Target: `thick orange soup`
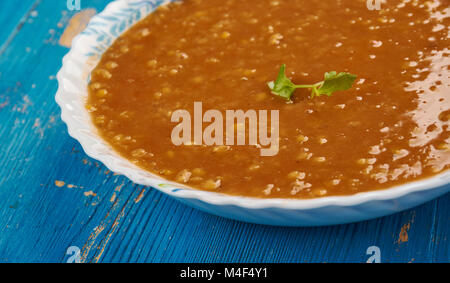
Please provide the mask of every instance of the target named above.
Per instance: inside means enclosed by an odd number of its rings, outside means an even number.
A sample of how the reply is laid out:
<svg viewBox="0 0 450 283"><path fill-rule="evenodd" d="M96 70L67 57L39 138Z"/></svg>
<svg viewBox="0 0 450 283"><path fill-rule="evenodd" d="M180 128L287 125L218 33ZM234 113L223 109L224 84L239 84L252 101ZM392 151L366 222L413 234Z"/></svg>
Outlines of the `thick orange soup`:
<svg viewBox="0 0 450 283"><path fill-rule="evenodd" d="M163 6L139 22L115 41L92 72L87 107L100 134L117 152L138 166L165 178L198 189L236 195L270 198L309 198L350 194L386 188L432 176L450 168L450 71L449 0L419 1L410 0L380 1L352 0L327 1L319 0L183 0Z"/></svg>

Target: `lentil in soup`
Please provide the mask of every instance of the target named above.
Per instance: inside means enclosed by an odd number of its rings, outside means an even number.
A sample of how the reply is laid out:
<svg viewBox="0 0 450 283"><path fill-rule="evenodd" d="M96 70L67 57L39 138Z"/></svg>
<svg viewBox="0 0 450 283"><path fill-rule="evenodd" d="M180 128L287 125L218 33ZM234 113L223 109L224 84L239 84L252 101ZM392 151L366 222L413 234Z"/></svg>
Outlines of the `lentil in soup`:
<svg viewBox="0 0 450 283"><path fill-rule="evenodd" d="M105 53L92 73L87 108L101 136L120 154L144 169L195 188L228 194L259 197L306 198L351 194L386 188L434 175L450 168L450 82L449 73L450 53L449 46L450 0L419 1L411 0L382 2L380 10L368 10L365 0L184 0L161 7L120 36ZM179 108L193 113L195 101L202 102L204 110L216 109L222 112L231 109L279 110L279 152L273 156L261 156L258 145L231 146L223 145L174 145L170 136L176 123L171 122L171 114ZM322 80L324 73L334 70L356 74L357 78L352 88L325 96L311 98L307 90L297 89L290 102L272 94L266 83L275 79L282 64L286 64L286 75L297 84L312 84Z"/></svg>

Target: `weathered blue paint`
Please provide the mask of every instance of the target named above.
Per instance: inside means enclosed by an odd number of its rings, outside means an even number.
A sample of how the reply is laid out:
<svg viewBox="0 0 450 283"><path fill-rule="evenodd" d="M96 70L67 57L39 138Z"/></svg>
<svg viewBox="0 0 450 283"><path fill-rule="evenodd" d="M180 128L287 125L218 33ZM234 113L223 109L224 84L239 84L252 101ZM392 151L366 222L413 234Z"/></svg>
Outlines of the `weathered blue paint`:
<svg viewBox="0 0 450 283"><path fill-rule="evenodd" d="M76 246L81 249L83 261L92 262L344 262L366 262L366 249L373 245L380 247L382 262L450 262L449 230L450 194L417 208L384 218L348 225L317 228L284 228L254 225L223 219L194 210L175 201L153 189L135 185L124 177L115 175L100 164L86 156L77 142L68 136L65 126L59 118L59 110L54 100L57 84L54 77L61 65L61 59L68 49L57 44L69 18L76 13L67 10L66 0L1 0L0 5L0 113L0 262L66 262L70 256L65 254L69 247ZM109 1L103 0L81 0L82 8L94 8L100 12Z"/></svg>

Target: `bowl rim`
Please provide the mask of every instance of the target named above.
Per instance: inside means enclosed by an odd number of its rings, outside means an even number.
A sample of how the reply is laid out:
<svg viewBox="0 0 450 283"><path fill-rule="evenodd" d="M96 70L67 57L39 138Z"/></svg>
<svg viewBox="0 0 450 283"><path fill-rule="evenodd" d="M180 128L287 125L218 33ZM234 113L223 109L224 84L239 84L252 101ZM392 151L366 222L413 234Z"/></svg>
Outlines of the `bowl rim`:
<svg viewBox="0 0 450 283"><path fill-rule="evenodd" d="M214 205L231 205L251 209L271 208L300 210L315 209L332 206L349 207L375 201L395 200L401 197L421 191L432 190L450 184L450 168L436 175L399 185L393 186L389 188L357 193L352 195L330 196L307 199L283 198L262 198L231 195L215 192L198 190L185 185L166 180L150 172L136 166L113 150L96 132L92 122L88 125L83 125L78 114L74 113L74 107L70 100L74 95L81 100L81 93L88 90L70 83L80 72L73 73L74 68L83 69L82 63L77 56L81 55L77 50L88 35L82 32L73 39L70 51L64 56L62 66L57 74L58 88L55 99L61 110L61 118L67 126L69 135L78 141L88 156L101 162L111 171L125 176L133 182L139 184L152 187L175 198L188 199L196 199ZM128 7L130 3L139 2L145 2L152 3L152 8L172 1L170 0L115 0L107 5L104 10L92 18L86 28L101 29L106 27L92 24L98 19L109 16ZM141 178L143 171L152 177ZM105 154L105 144L110 154ZM82 111L88 115L87 110L83 107ZM73 91L67 88L79 88ZM93 136L101 141L93 140ZM163 187L161 181L165 183Z"/></svg>

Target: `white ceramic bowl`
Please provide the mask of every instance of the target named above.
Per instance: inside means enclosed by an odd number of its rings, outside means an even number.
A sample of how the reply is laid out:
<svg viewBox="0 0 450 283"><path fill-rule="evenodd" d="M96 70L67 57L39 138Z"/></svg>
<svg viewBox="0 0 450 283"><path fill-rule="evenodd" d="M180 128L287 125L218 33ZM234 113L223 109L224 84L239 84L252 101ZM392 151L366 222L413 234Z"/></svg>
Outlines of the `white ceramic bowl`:
<svg viewBox="0 0 450 283"><path fill-rule="evenodd" d="M221 216L253 223L287 226L315 226L347 223L369 219L390 214L413 207L444 194L450 190L450 170L426 180L414 182L384 190L373 191L349 196L328 197L304 200L296 199L263 199L225 195L218 193L195 190L176 183L170 182L139 168L115 152L98 134L84 106L87 96L87 86L90 73L100 59L102 54L118 36L138 21L153 11L157 6L174 0L118 0L109 4L103 12L93 18L86 29L74 39L71 50L63 59L63 65L57 76L59 86L55 101L61 106L61 118L67 125L69 134L80 143L87 155L100 161L113 171L124 175L136 183L153 187L189 205L210 213Z"/></svg>

